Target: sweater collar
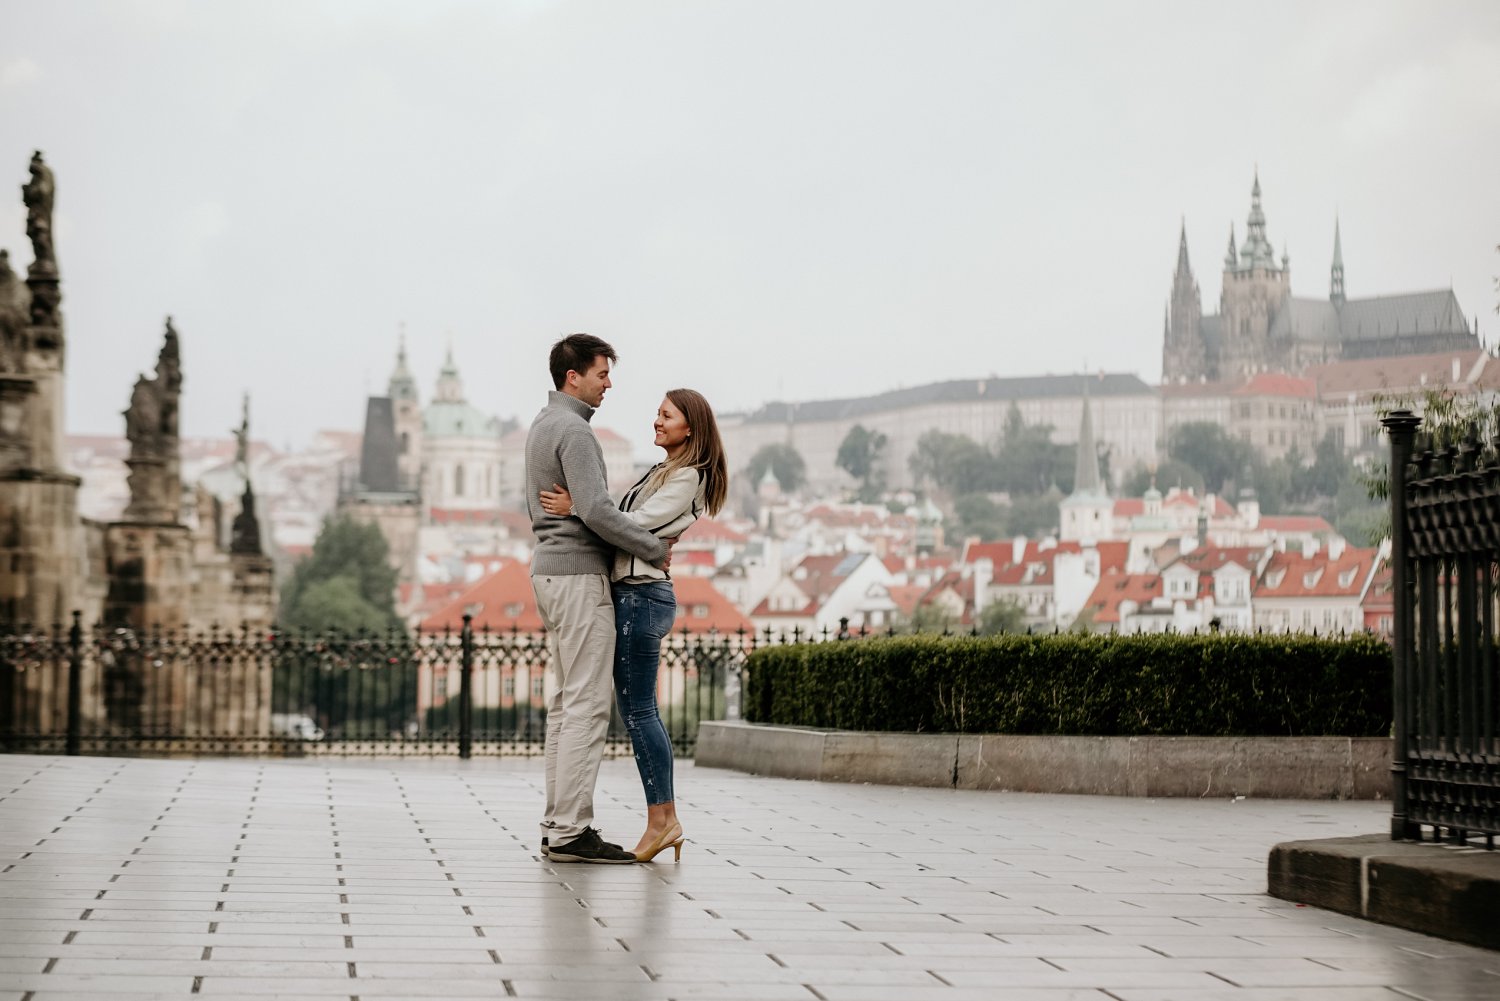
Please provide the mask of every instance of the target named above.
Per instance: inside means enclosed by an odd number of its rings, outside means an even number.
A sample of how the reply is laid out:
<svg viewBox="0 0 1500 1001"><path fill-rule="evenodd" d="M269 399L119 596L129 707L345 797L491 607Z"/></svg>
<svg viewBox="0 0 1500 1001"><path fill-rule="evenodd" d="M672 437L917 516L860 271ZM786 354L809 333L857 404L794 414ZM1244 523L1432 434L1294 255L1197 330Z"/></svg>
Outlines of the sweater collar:
<svg viewBox="0 0 1500 1001"><path fill-rule="evenodd" d="M548 405L562 407L568 409L582 417L585 421L590 421L595 411L592 407L575 397L557 390L548 391Z"/></svg>

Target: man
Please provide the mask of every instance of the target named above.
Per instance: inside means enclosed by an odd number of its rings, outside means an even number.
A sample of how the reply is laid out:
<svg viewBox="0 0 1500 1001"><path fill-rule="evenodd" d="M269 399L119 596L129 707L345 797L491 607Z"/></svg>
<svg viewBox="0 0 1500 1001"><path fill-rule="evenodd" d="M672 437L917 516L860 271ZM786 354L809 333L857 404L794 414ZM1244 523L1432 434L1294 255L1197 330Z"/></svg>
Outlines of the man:
<svg viewBox="0 0 1500 1001"><path fill-rule="evenodd" d="M618 510L607 492L602 450L588 423L611 385L610 369L617 356L609 343L587 334L571 334L554 344L548 363L556 389L530 427L526 444L526 499L537 541L530 570L539 613L549 634L555 685L548 707L545 749L546 803L542 827L543 853L555 862L631 863L636 856L602 840L592 823L594 790L610 716L615 627L609 572L617 547L661 567L670 547ZM540 508L539 493L557 485L565 486L571 495L574 517L551 517Z"/></svg>

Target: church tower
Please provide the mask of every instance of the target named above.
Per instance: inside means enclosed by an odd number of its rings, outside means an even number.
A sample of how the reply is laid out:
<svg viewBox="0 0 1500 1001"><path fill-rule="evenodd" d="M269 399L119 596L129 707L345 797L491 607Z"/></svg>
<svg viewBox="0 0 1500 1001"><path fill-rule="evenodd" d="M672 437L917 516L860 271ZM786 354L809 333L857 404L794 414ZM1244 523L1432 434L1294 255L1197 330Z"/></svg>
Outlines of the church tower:
<svg viewBox="0 0 1500 1001"><path fill-rule="evenodd" d="M1064 541L1092 540L1096 541L1110 537L1113 505L1101 476L1086 387L1085 388L1077 448L1073 492L1060 502L1060 539Z"/></svg>
<svg viewBox="0 0 1500 1001"><path fill-rule="evenodd" d="M388 394L393 409L394 429L397 447L399 486L405 490L415 490L420 480L422 457L422 414L417 384L408 367L404 325L399 339L396 365L388 384Z"/></svg>
<svg viewBox="0 0 1500 1001"><path fill-rule="evenodd" d="M1275 315L1290 296L1289 255L1283 254L1279 267L1266 231L1266 219L1261 203L1261 191L1257 171L1253 183L1246 235L1235 260L1233 256L1233 233L1230 257L1226 258L1220 309L1223 328L1221 354L1218 377L1235 378L1283 365L1268 337Z"/></svg>
<svg viewBox="0 0 1500 1001"><path fill-rule="evenodd" d="M1184 220L1179 239L1179 251L1170 301L1165 321L1162 373L1164 382L1179 382L1198 378L1206 373L1206 361L1201 326L1202 313L1199 287L1193 276L1189 261Z"/></svg>
<svg viewBox="0 0 1500 1001"><path fill-rule="evenodd" d="M1335 230L1335 236L1330 283L1330 300L1336 308L1342 307L1346 301L1344 278L1344 266L1342 258L1340 229L1339 222L1336 217Z"/></svg>

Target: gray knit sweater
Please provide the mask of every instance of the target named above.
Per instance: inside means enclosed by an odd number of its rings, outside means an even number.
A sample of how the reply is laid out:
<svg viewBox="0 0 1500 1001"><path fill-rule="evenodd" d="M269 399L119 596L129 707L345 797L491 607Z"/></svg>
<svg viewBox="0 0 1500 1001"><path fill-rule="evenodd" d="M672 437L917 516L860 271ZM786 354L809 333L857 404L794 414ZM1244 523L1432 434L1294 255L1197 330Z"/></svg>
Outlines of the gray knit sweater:
<svg viewBox="0 0 1500 1001"><path fill-rule="evenodd" d="M531 561L531 575L609 574L615 548L623 549L657 566L665 559L668 546L619 510L607 493L603 451L588 425L594 410L581 400L559 391L549 391L548 402L531 424L526 443L526 504L538 542ZM554 484L564 486L572 496L573 517L563 518L549 515L540 507L539 492L552 489Z"/></svg>

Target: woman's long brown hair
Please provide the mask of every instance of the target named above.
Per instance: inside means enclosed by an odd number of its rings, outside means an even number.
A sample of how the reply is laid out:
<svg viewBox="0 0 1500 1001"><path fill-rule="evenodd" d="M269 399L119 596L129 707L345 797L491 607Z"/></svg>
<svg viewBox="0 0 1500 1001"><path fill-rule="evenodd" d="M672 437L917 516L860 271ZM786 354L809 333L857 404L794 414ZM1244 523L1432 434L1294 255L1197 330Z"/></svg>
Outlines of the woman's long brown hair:
<svg viewBox="0 0 1500 1001"><path fill-rule="evenodd" d="M684 415L691 433L678 455L664 463L659 475L663 481L675 468L688 467L698 471L703 483L706 510L709 515L715 515L721 510L727 497L728 487L727 465L719 432L712 408L702 394L690 389L680 388L667 391L665 397Z"/></svg>

